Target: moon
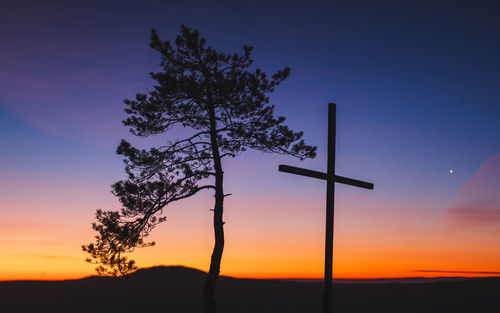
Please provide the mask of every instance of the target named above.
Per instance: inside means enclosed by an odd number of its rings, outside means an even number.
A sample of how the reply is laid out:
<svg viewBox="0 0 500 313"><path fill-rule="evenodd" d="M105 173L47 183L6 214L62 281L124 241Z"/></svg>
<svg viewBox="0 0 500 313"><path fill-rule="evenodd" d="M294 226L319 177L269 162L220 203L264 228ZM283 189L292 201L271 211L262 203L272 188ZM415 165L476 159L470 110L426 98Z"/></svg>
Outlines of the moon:
<svg viewBox="0 0 500 313"><path fill-rule="evenodd" d="M453 174L454 170L452 169L450 169L449 172L451 174Z"/></svg>

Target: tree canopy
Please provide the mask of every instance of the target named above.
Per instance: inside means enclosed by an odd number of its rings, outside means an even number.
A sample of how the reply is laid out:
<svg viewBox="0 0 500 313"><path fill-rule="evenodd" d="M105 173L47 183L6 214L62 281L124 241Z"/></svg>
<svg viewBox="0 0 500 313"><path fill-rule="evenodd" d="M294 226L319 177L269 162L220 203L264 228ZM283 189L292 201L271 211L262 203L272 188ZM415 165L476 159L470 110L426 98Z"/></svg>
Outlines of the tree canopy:
<svg viewBox="0 0 500 313"><path fill-rule="evenodd" d="M244 45L242 54L226 54L207 45L196 30L181 25L181 32L173 43L160 40L156 31L152 30L150 46L161 55L161 71L150 73L155 85L151 91L137 94L134 99L125 99L127 117L123 122L135 136L144 138L157 135L164 135L164 144L146 149L136 148L123 139L117 149L117 153L124 156L127 179L114 183L111 189L122 205L121 211L106 211L98 210L93 228L97 231L96 242L81 247L91 255L89 261L103 264L97 269L101 274L119 275L134 269L136 264L123 256L135 248L153 245L145 239L156 225L164 221L163 210L171 203L194 195L204 189L213 190L215 198L214 213L215 247L209 274L217 276L224 243L222 214L223 208L223 176L222 159L229 157L234 158L247 149L253 149L265 152L290 155L301 159L315 157L316 148L305 144L300 131L296 132L283 124L285 117L275 117L274 106L270 104L269 94L291 73L287 67L270 76L259 69L252 70L251 47ZM175 129L189 129L189 135L179 139L172 138Z"/></svg>

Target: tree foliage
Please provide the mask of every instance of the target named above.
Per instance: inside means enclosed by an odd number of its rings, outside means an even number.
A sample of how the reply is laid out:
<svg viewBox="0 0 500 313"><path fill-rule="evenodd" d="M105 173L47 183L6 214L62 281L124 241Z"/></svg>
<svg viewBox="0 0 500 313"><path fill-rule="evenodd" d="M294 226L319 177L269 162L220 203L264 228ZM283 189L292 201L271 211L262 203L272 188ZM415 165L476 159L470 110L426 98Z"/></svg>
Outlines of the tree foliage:
<svg viewBox="0 0 500 313"><path fill-rule="evenodd" d="M228 54L217 51L208 45L196 30L181 25L181 32L173 44L159 39L156 31L152 30L150 46L161 54L161 70L150 74L156 84L150 92L137 94L134 99L125 99L127 117L123 122L135 136L144 138L152 136L187 132L175 130L188 129L190 134L180 139L172 139L172 135L165 136L163 145L142 149L133 146L123 139L116 152L124 157L127 179L115 183L111 188L123 207L118 211L97 211L96 218L93 228L97 231L96 242L81 247L91 255L88 261L102 264L97 270L101 274L121 275L135 268L135 263L123 256L137 247L152 246L154 242L147 242L146 238L156 225L164 221L163 211L170 203L192 196L205 189L213 190L216 197L214 227L219 225L222 232L222 181L223 173L221 160L228 157L234 158L248 148L270 153L286 154L303 159L315 156L316 148L308 145L301 139L303 133L293 131L284 124L285 117L274 117L274 106L270 104L269 95L291 73L288 67L278 71L270 77L259 69L252 70L251 47L244 45L242 54Z"/></svg>

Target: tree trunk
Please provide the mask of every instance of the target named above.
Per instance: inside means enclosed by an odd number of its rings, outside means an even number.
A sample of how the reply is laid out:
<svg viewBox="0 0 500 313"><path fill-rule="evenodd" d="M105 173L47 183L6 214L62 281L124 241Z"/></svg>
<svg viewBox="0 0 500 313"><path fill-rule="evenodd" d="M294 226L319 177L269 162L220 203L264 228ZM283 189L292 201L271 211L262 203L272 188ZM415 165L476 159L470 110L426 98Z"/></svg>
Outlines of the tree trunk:
<svg viewBox="0 0 500 313"><path fill-rule="evenodd" d="M223 192L223 173L220 154L217 141L216 124L214 106L209 104L210 133L212 150L215 172L215 185L216 189L215 191L214 218L213 217L215 241L211 259L210 268L204 286L204 307L205 313L216 313L217 309L215 299L215 288L219 276L221 260L224 247L223 210L224 193Z"/></svg>

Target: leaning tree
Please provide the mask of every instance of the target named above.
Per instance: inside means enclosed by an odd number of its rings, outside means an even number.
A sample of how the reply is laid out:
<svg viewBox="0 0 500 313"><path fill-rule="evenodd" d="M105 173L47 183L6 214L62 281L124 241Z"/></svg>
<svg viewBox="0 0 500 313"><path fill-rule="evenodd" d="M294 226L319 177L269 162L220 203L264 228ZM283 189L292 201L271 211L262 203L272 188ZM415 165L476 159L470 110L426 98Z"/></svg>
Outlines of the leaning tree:
<svg viewBox="0 0 500 313"><path fill-rule="evenodd" d="M153 90L143 94L137 94L134 100L125 100L127 117L123 122L134 135L142 138L165 134L186 135L180 139L164 139L164 145L140 150L123 139L117 149L117 153L124 156L125 168L128 178L113 185L113 192L123 206L120 211L97 211L96 222L91 226L98 232L95 242L81 247L90 254L89 262L101 264L96 270L101 274L121 275L135 269L135 263L123 255L135 248L154 245L145 239L156 225L164 221L163 210L170 203L192 196L205 189L213 190L215 199L213 220L215 240L210 266L204 287L204 308L207 313L216 313L215 291L224 245L223 211L224 193L223 185L224 173L222 160L227 157L235 157L248 148L266 152L290 155L303 159L315 156L316 147L306 145L301 138L303 133L293 131L283 124L285 117L274 117L274 106L269 104L269 94L291 73L288 67L269 77L261 69L250 70L252 47L244 46L242 55L219 52L206 45L206 40L200 37L197 31L181 25L181 34L176 37L175 44L160 39L153 29L150 46L161 54L161 71L150 75L157 82Z"/></svg>

